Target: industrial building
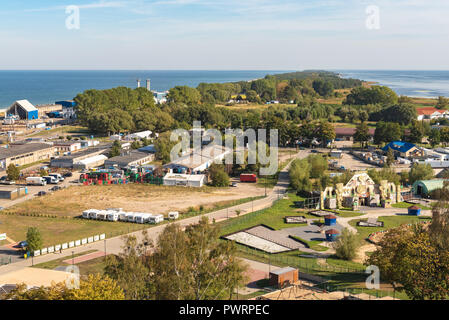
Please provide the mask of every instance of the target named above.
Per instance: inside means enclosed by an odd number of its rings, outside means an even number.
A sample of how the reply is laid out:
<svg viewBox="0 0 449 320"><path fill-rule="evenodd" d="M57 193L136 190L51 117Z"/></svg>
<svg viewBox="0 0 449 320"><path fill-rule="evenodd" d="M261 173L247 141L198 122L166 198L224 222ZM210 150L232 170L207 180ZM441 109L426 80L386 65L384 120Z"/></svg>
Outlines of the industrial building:
<svg viewBox="0 0 449 320"><path fill-rule="evenodd" d="M146 131L138 132L126 135L124 138L124 140L129 141L139 140L143 139L147 139L151 137L152 133L152 131L148 130Z"/></svg>
<svg viewBox="0 0 449 320"><path fill-rule="evenodd" d="M10 115L10 114L19 116L21 120L35 120L39 118L39 113L38 109L27 100L21 100L14 102L7 110L7 114Z"/></svg>
<svg viewBox="0 0 449 320"><path fill-rule="evenodd" d="M75 168L73 169L90 169L99 167L104 165L105 161L108 159L105 155L101 154L97 155L86 158L74 163L73 167Z"/></svg>
<svg viewBox="0 0 449 320"><path fill-rule="evenodd" d="M432 191L443 188L446 185L444 184L449 182L449 180L447 179L435 179L431 180L419 180L414 183L412 187L413 194L423 196L428 196Z"/></svg>
<svg viewBox="0 0 449 320"><path fill-rule="evenodd" d="M154 155L148 153L137 151L131 151L122 155L111 158L105 161L104 166L108 168L109 167L115 167L124 168L132 166L140 166L148 163L154 160Z"/></svg>
<svg viewBox="0 0 449 320"><path fill-rule="evenodd" d="M0 169L5 170L11 164L21 166L30 164L36 162L49 159L53 156L55 152L55 148L49 144L43 143L27 143L29 144L10 145L6 148L0 148Z"/></svg>
<svg viewBox="0 0 449 320"><path fill-rule="evenodd" d="M200 187L204 186L205 183L207 183L207 179L206 175L199 174L195 175L181 174L167 173L163 179L163 184L167 186L177 186L196 187Z"/></svg>
<svg viewBox="0 0 449 320"><path fill-rule="evenodd" d="M425 156L425 151L413 144L408 142L398 141L393 141L388 144L384 147L381 149L386 153L391 148L395 156L400 157L406 158L413 157L421 157Z"/></svg>
<svg viewBox="0 0 449 320"><path fill-rule="evenodd" d="M37 105L36 107L38 110L38 114L39 118L43 118L45 116L49 113L54 112L62 112L63 107L59 104L49 104L47 105Z"/></svg>
<svg viewBox="0 0 449 320"><path fill-rule="evenodd" d="M99 147L93 148L89 148L71 155L61 157L51 160L50 167L65 168L74 168L77 164L83 163L82 161L87 159L96 157L98 155L106 153L108 149L107 147ZM92 159L86 161L91 164Z"/></svg>
<svg viewBox="0 0 449 320"><path fill-rule="evenodd" d="M62 115L64 119L75 119L76 117L76 102L72 100L67 100L63 101L58 101L54 103L62 106Z"/></svg>
<svg viewBox="0 0 449 320"><path fill-rule="evenodd" d="M214 162L221 163L226 156L232 152L231 149L218 145L209 145L205 147L196 151L194 150L189 155L183 156L172 162L164 166L164 168L173 170L178 172L187 173L201 173L208 169Z"/></svg>

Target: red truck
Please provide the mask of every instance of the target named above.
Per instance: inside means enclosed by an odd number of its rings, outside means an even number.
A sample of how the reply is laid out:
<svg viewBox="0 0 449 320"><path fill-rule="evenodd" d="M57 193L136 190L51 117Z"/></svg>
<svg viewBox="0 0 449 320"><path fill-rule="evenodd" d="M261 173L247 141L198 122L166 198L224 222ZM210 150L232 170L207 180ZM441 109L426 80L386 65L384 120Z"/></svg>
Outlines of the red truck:
<svg viewBox="0 0 449 320"><path fill-rule="evenodd" d="M240 177L240 182L252 182L256 183L257 182L257 178L256 174L241 174Z"/></svg>

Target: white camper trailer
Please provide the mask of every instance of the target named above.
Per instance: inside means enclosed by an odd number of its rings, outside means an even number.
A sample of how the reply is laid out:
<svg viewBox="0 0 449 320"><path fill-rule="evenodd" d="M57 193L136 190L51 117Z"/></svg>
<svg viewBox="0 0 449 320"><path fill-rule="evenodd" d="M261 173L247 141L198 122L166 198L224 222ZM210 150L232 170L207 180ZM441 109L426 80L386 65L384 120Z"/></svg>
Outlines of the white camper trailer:
<svg viewBox="0 0 449 320"><path fill-rule="evenodd" d="M127 213L125 212L120 212L119 215L119 221L126 222L127 220Z"/></svg>
<svg viewBox="0 0 449 320"><path fill-rule="evenodd" d="M153 224L157 224L163 222L164 218L164 216L162 215L157 215L149 217L148 222L148 223Z"/></svg>
<svg viewBox="0 0 449 320"><path fill-rule="evenodd" d="M100 209L97 213L96 218L98 220L106 220L107 218L107 211L101 210Z"/></svg>
<svg viewBox="0 0 449 320"><path fill-rule="evenodd" d="M90 210L87 210L82 213L82 217L86 219L89 219L90 218L90 214L93 209L88 209Z"/></svg>
<svg viewBox="0 0 449 320"><path fill-rule="evenodd" d="M127 213L126 216L127 221L130 222L135 222L136 213L134 213L130 212L132 213Z"/></svg>
<svg viewBox="0 0 449 320"><path fill-rule="evenodd" d="M97 219L97 214L99 211L100 210L92 209L89 214L89 219Z"/></svg>
<svg viewBox="0 0 449 320"><path fill-rule="evenodd" d="M107 216L107 220L110 221L115 222L119 220L119 212L111 210L108 210Z"/></svg>
<svg viewBox="0 0 449 320"><path fill-rule="evenodd" d="M141 213L137 215L135 221L137 223L143 224L148 222L149 218L153 215L152 214L146 213Z"/></svg>
<svg viewBox="0 0 449 320"><path fill-rule="evenodd" d="M168 217L171 220L175 220L179 218L179 212L169 212Z"/></svg>

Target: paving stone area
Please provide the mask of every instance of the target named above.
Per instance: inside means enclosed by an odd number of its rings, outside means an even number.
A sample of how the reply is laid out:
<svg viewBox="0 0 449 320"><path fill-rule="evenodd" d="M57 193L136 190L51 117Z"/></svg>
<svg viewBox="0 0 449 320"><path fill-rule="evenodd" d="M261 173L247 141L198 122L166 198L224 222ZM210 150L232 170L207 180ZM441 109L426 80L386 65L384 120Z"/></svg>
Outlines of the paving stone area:
<svg viewBox="0 0 449 320"><path fill-rule="evenodd" d="M246 232L253 235L280 245L286 247L290 249L295 249L306 248L303 244L288 237L288 234L282 233L278 231L274 231L270 229L263 226L258 226L253 228L246 230Z"/></svg>

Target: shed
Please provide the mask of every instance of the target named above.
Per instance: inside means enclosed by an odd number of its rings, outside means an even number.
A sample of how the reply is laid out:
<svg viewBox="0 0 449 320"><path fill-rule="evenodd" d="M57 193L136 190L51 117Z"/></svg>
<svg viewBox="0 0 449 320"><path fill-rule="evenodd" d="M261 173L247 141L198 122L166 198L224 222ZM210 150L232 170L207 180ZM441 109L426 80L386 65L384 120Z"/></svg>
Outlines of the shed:
<svg viewBox="0 0 449 320"><path fill-rule="evenodd" d="M270 286L281 287L287 284L290 285L297 282L298 280L298 269L297 269L290 267L287 267L279 269L270 272L269 277L269 282Z"/></svg>
<svg viewBox="0 0 449 320"><path fill-rule="evenodd" d="M412 206L408 208L408 215L419 216L421 213L421 208L420 208L416 206Z"/></svg>
<svg viewBox="0 0 449 320"><path fill-rule="evenodd" d="M419 180L415 182L412 186L412 190L415 195L427 196L428 195L433 191L444 187L444 183L449 180L445 179L434 179L432 180Z"/></svg>
<svg viewBox="0 0 449 320"><path fill-rule="evenodd" d="M325 219L325 225L328 226L336 225L336 221L337 217L333 215L328 215L324 217Z"/></svg>
<svg viewBox="0 0 449 320"><path fill-rule="evenodd" d="M330 229L326 231L325 230L326 240L331 242L336 241L336 240L339 235L340 234L338 230L332 229Z"/></svg>
<svg viewBox="0 0 449 320"><path fill-rule="evenodd" d="M15 102L8 108L7 113L8 114L19 115L20 119L29 120L33 120L38 119L38 109L27 100L20 100Z"/></svg>

